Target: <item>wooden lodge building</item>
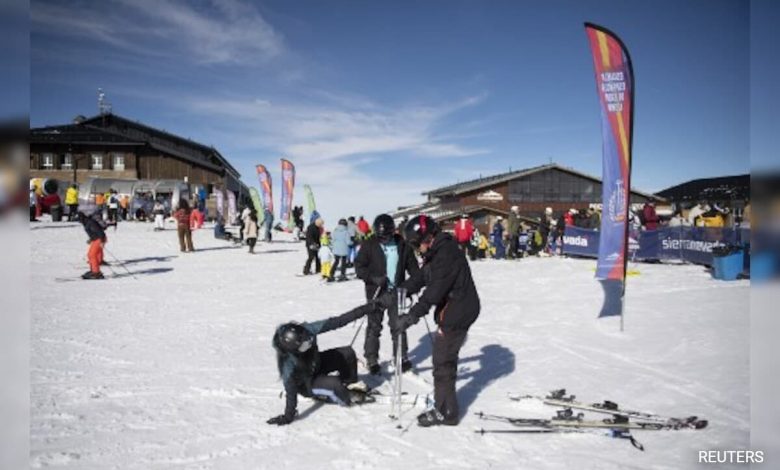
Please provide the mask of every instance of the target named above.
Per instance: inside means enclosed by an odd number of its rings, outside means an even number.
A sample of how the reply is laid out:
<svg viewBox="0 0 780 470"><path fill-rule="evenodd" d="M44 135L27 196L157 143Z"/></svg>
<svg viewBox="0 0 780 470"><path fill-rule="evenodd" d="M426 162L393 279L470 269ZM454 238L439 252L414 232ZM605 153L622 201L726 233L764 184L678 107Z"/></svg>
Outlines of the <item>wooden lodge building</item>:
<svg viewBox="0 0 780 470"><path fill-rule="evenodd" d="M553 163L545 165L490 176L446 186L422 193L427 198L426 202L415 206L400 208L392 215L397 218L410 217L422 213L429 214L447 228L464 213L469 215L480 230L487 230L498 216L507 217L512 206L518 206L521 217L532 223L543 214L546 207L552 207L555 219L569 209L586 210L592 205L601 203L602 193L602 179ZM630 203L643 204L648 201L664 201L661 197L632 189Z"/></svg>
<svg viewBox="0 0 780 470"><path fill-rule="evenodd" d="M240 180L240 174L216 149L111 113L105 113L90 118L78 117L70 124L30 129L30 178L53 178L63 181L82 183L91 177L112 179L145 180L173 179L204 186L209 194L217 186L234 192L239 200L248 196L248 189Z"/></svg>

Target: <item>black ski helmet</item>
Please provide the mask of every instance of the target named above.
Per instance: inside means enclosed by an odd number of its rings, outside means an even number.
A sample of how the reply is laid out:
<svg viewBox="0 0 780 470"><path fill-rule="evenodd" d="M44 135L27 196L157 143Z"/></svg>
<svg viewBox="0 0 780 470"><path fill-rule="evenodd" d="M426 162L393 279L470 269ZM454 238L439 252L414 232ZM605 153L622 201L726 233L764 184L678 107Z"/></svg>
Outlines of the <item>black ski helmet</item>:
<svg viewBox="0 0 780 470"><path fill-rule="evenodd" d="M285 352L295 354L302 354L309 350L314 345L314 336L305 328L300 324L292 322L283 325L278 328L274 336L273 343L274 347Z"/></svg>
<svg viewBox="0 0 780 470"><path fill-rule="evenodd" d="M416 249L419 248L422 243L427 243L439 232L439 228L435 221L429 216L423 214L410 219L406 224L404 230L404 237L408 243Z"/></svg>
<svg viewBox="0 0 780 470"><path fill-rule="evenodd" d="M374 219L373 228L375 234L379 240L385 242L391 240L395 231L395 223L392 217L387 214L380 214Z"/></svg>

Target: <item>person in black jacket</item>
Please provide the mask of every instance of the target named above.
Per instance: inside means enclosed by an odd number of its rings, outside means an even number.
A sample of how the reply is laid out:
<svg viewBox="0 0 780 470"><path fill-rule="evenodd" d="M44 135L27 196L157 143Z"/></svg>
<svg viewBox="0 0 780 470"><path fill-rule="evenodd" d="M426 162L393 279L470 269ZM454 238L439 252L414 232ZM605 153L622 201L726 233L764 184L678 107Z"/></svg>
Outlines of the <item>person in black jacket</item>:
<svg viewBox="0 0 780 470"><path fill-rule="evenodd" d="M321 265L318 255L318 251L320 247L321 229L324 224L323 219L317 218L307 227L305 240L308 256L303 271L303 275L311 275L310 269L313 260L315 263L315 274L320 273L321 269Z"/></svg>
<svg viewBox="0 0 780 470"><path fill-rule="evenodd" d="M293 421L297 412L297 396L313 397L330 401L344 406L348 406L366 399L364 384L358 382L357 361L354 350L349 346L319 352L315 335L340 328L374 310L376 306L373 301L367 304L340 315L309 323L287 323L278 327L273 337L272 344L277 354L277 362L279 373L284 385L286 397L286 404L284 414L268 419L267 424L286 425ZM332 372L338 372L336 376L328 375Z"/></svg>
<svg viewBox="0 0 780 470"><path fill-rule="evenodd" d="M376 217L373 226L375 236L364 241L355 261L355 269L357 277L364 281L366 297L369 301L393 289L404 281L407 273L411 276L420 270L413 251L395 231L394 219L386 213ZM368 315L364 348L364 355L369 372L374 375L380 374L379 358L380 338L384 313L383 309ZM387 305L388 318L393 345L393 352L397 351L400 342L402 359L401 368L404 373L413 366L407 357L408 347L406 334L397 328L398 309L396 301Z"/></svg>
<svg viewBox="0 0 780 470"><path fill-rule="evenodd" d="M441 232L433 219L424 214L410 220L406 226L405 236L408 243L420 252L424 260L422 269L400 285L409 295L425 289L408 313L398 318L399 327L403 330L416 323L434 307L435 322L439 326L434 336L432 353L435 407L418 416L418 425L425 427L435 425L457 425L459 418L459 408L455 389L459 351L465 341L468 329L480 314L480 300L471 273L468 262L459 249L457 242L449 234ZM383 306L394 301L393 296L384 295L380 301Z"/></svg>
<svg viewBox="0 0 780 470"><path fill-rule="evenodd" d="M88 236L87 242L89 246L87 256L91 270L82 275L82 279L103 279L104 277L100 270L100 266L103 262L103 246L107 239L102 221L98 221L97 217L102 217L97 213L90 217L83 212L79 212L78 217L79 221L83 226Z"/></svg>

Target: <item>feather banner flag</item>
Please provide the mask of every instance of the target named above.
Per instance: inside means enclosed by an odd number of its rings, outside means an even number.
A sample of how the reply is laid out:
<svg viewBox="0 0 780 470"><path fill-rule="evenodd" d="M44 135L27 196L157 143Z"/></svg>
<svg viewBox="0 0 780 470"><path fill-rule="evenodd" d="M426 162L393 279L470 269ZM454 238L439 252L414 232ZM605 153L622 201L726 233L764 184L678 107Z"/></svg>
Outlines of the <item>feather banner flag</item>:
<svg viewBox="0 0 780 470"><path fill-rule="evenodd" d="M281 159L281 176L282 180L281 195L281 205L280 209L281 227L292 230L294 226L294 221L291 216L294 186L295 182L295 167L289 160Z"/></svg>
<svg viewBox="0 0 780 470"><path fill-rule="evenodd" d="M268 210L273 214L272 185L272 180L270 174L264 165L256 164L256 170L260 186L260 190L263 198L264 210Z"/></svg>
<svg viewBox="0 0 780 470"><path fill-rule="evenodd" d="M602 213L596 278L603 281L607 298L600 316L622 315L622 300L624 296L628 246L628 213L630 202L634 99L634 77L630 56L625 46L618 36L605 28L586 22L585 27L591 49L601 113L603 167L602 188ZM615 303L615 293L619 293L620 304Z"/></svg>

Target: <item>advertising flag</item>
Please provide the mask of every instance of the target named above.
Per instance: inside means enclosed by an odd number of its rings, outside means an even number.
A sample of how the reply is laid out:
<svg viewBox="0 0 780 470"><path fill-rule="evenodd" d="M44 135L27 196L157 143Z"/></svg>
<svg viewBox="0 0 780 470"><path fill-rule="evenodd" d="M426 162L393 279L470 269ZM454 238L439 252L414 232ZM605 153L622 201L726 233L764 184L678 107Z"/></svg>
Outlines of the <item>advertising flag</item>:
<svg viewBox="0 0 780 470"><path fill-rule="evenodd" d="M598 279L623 281L625 277L628 245L628 213L630 201L630 187L634 97L634 80L631 62L627 49L616 35L603 27L587 23L585 25L592 53L601 112L602 142L603 157L602 204L603 209L600 229L599 252L596 275Z"/></svg>
<svg viewBox="0 0 780 470"><path fill-rule="evenodd" d="M257 189L251 186L250 191L250 197L258 219L258 224L263 224L265 214L263 201L261 196Z"/></svg>
<svg viewBox="0 0 780 470"><path fill-rule="evenodd" d="M280 214L282 227L292 229L294 226L294 221L291 216L292 205L295 180L295 167L289 160L281 159L281 176L282 180L281 195L281 201Z"/></svg>
<svg viewBox="0 0 780 470"><path fill-rule="evenodd" d="M314 198L313 193L309 185L304 185L304 190L307 203L307 210L310 215L310 223L314 221L319 215L316 209L316 206Z"/></svg>
<svg viewBox="0 0 780 470"><path fill-rule="evenodd" d="M224 193L222 189L215 189L216 197L216 206L217 214L218 218L224 220Z"/></svg>
<svg viewBox="0 0 780 470"><path fill-rule="evenodd" d="M228 209L228 218L229 224L233 224L235 222L237 215L236 198L234 192L230 190L227 191Z"/></svg>
<svg viewBox="0 0 780 470"><path fill-rule="evenodd" d="M273 214L272 186L272 182L270 174L264 165L256 165L256 169L260 186L260 191L262 195L264 204L264 209L268 210Z"/></svg>

